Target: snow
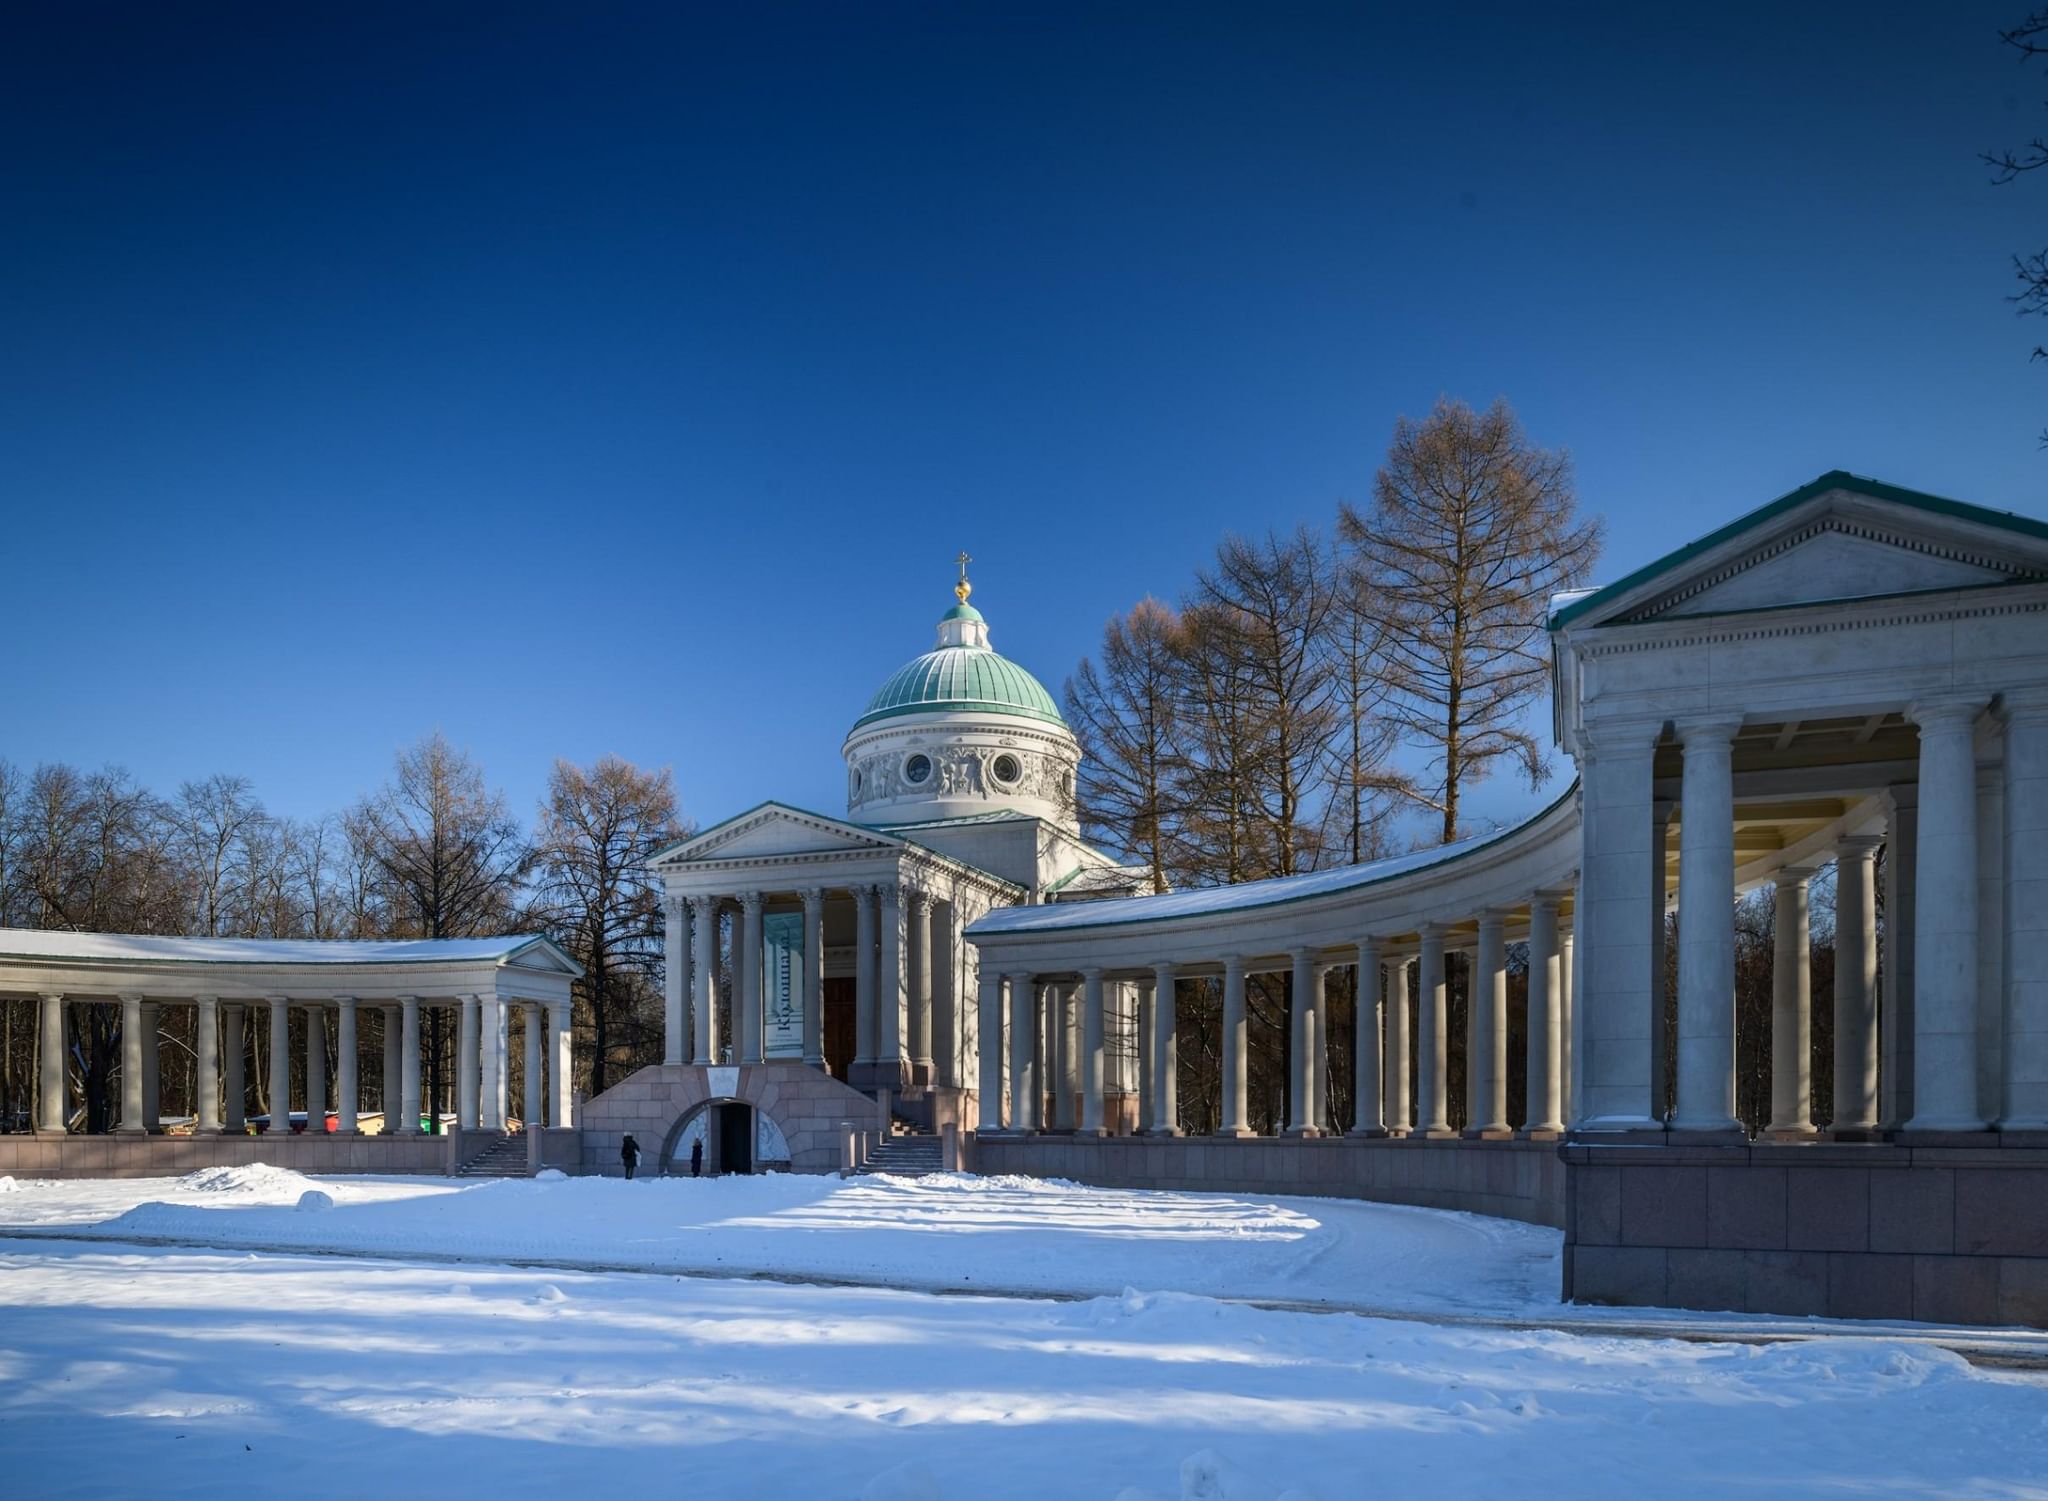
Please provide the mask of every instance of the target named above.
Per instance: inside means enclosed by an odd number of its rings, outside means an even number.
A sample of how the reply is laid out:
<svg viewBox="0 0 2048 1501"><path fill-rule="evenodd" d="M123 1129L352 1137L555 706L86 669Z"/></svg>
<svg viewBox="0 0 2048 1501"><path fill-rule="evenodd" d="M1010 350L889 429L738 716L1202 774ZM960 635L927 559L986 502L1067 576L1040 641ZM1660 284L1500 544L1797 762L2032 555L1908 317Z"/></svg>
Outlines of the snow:
<svg viewBox="0 0 2048 1501"><path fill-rule="evenodd" d="M113 960L263 964L334 964L442 962L510 959L522 949L548 941L539 935L511 935L489 938L397 941L351 940L257 940L67 932L0 928L0 957L95 961Z"/></svg>
<svg viewBox="0 0 2048 1501"><path fill-rule="evenodd" d="M213 1497L259 1493L312 1501L390 1491L411 1495L676 1495L843 1501L1339 1501L1362 1496L1771 1497L2048 1497L2048 1389L2035 1379L1974 1369L1954 1354L1876 1339L1756 1346L1465 1328L1247 1307L1198 1296L1132 1293L1074 1303L660 1276L0 1241L0 1472L19 1495Z"/></svg>
<svg viewBox="0 0 2048 1501"><path fill-rule="evenodd" d="M1561 1239L1556 1231L1482 1216L1331 1199L1099 1189L1034 1178L939 1175L918 1179L778 1175L714 1178L479 1180L321 1177L262 1166L208 1169L179 1179L38 1181L0 1200L0 1227L34 1227L80 1237L133 1239L227 1248L496 1259L618 1269L819 1277L921 1289L1115 1295L1132 1286L1226 1297L1477 1316L1556 1310ZM331 1197L332 1211L306 1215L295 1208L310 1189Z"/></svg>

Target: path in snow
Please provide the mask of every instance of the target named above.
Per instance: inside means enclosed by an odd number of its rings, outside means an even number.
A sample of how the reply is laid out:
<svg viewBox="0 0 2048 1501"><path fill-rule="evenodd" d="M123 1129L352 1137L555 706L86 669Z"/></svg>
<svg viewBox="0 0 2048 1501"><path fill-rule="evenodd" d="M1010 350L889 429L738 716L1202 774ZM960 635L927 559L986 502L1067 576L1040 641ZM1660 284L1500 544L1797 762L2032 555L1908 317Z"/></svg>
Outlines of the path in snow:
<svg viewBox="0 0 2048 1501"><path fill-rule="evenodd" d="M677 1495L844 1501L1161 1501L1165 1498L1326 1501L1377 1495L1618 1497L2048 1498L2048 1387L1972 1370L1956 1356L1868 1340L1762 1347L1605 1339L1280 1313L1168 1294L1058 1303L682 1279L215 1253L140 1252L55 1242L0 1250L0 1471L25 1495L353 1498L395 1486L403 1494Z"/></svg>

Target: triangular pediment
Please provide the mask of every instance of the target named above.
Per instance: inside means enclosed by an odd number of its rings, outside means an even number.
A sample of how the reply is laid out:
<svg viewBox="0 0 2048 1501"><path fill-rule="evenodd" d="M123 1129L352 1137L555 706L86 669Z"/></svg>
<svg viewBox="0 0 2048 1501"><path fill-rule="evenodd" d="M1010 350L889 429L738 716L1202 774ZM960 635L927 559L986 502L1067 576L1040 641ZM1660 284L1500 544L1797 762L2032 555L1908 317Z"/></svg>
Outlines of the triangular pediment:
<svg viewBox="0 0 2048 1501"><path fill-rule="evenodd" d="M804 854L878 853L902 848L902 840L854 824L772 802L730 819L660 854L651 864L664 869L706 860L730 861Z"/></svg>
<svg viewBox="0 0 2048 1501"><path fill-rule="evenodd" d="M1604 589L1569 602L1553 618L1553 625L1615 625L1711 616L2037 582L2048 579L2048 526L2022 518L1903 491L1844 475L1830 475Z"/></svg>
<svg viewBox="0 0 2048 1501"><path fill-rule="evenodd" d="M516 968L581 977L583 973L582 967L551 941L545 938L537 938L506 957L504 964Z"/></svg>

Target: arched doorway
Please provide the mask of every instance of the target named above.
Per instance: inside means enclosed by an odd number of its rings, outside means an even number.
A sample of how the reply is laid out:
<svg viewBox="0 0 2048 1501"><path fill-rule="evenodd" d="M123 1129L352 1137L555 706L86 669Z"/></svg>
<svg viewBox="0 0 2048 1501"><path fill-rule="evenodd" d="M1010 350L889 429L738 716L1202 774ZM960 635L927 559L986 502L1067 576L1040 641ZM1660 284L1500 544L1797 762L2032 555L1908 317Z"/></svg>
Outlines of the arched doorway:
<svg viewBox="0 0 2048 1501"><path fill-rule="evenodd" d="M661 1173L688 1175L694 1145L703 1143L703 1173L707 1176L789 1170L791 1154L783 1129L768 1115L742 1099L721 1098L705 1101L682 1118L665 1146L661 1162Z"/></svg>

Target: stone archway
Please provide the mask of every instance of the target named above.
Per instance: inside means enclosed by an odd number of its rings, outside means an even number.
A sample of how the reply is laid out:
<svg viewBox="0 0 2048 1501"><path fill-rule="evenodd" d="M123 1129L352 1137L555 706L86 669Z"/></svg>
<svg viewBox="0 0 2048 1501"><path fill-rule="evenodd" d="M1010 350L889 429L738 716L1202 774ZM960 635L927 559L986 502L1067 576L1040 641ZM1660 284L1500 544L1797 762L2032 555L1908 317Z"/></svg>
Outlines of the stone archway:
<svg viewBox="0 0 2048 1501"><path fill-rule="evenodd" d="M660 1155L649 1164L663 1172L688 1171L692 1121L717 1122L717 1130L740 1129L738 1111L724 1116L706 1115L707 1107L744 1107L752 1113L753 1133L747 1154L751 1168L816 1173L836 1171L842 1166L846 1130L877 1132L886 1124L875 1100L800 1062L754 1065L665 1064L648 1067L585 1103L581 1116L581 1164L583 1173L620 1174L619 1149L624 1135L633 1134L651 1158L658 1142ZM708 1145L706 1171L714 1170Z"/></svg>
<svg viewBox="0 0 2048 1501"><path fill-rule="evenodd" d="M786 1171L792 1167L788 1138L774 1117L743 1100L718 1096L702 1103L679 1119L664 1142L656 1170L663 1175L689 1175L693 1146L703 1144L702 1169L706 1176Z"/></svg>

